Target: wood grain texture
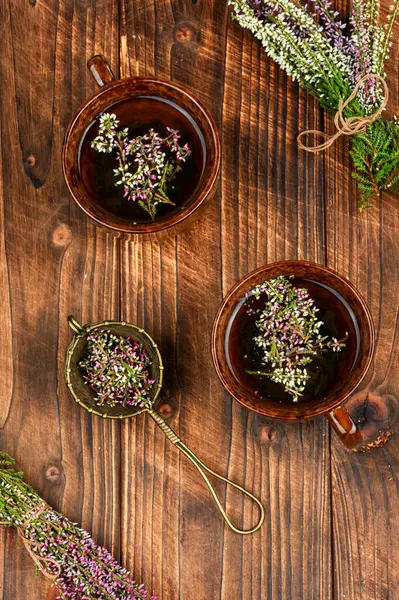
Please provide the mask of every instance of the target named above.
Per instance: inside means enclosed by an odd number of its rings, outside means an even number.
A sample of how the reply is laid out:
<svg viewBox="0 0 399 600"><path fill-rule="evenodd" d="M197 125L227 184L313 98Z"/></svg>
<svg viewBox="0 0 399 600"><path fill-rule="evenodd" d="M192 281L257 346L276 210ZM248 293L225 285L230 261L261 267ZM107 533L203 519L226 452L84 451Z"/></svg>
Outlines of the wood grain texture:
<svg viewBox="0 0 399 600"><path fill-rule="evenodd" d="M399 260L397 232L399 227L398 196L385 194L374 202L374 209L360 214L357 209L358 193L351 177L351 166L347 142L340 140L325 156L326 186L327 264L349 278L363 294L372 312L376 331L376 356L366 381L346 405L352 414L363 421L362 430L371 441L383 431L395 432L398 428L399 379L397 370L399 325L398 320L399 301L397 292L399 280ZM399 596L398 541L399 533L399 484L398 480L399 450L397 439L389 442L384 448L358 455L347 452L332 435L331 457L332 465L332 496L334 555L334 596L339 599L374 600L390 600ZM398 43L395 35L390 59L386 68L390 99L386 118L399 110L397 78L398 64ZM382 2L382 13L386 16L388 2ZM338 10L345 10L347 3L339 3Z"/></svg>
<svg viewBox="0 0 399 600"><path fill-rule="evenodd" d="M267 508L267 522L261 533L244 539L226 529L206 489L191 467L146 419L124 424L122 458L123 481L128 481L122 495L122 556L132 571L142 573L152 591L164 599L231 598L332 598L329 433L323 420L299 426L284 426L261 419L231 401L220 386L210 359L210 333L218 304L230 286L248 271L269 261L287 258L310 258L325 261L322 159L306 156L306 170L299 166L295 141L298 117L304 114L309 126L319 123L319 115L315 103L306 104L297 91L265 58L257 43L231 22L224 2L173 2L165 1L122 3L120 66L124 75L152 75L173 80L188 87L210 110L220 129L223 151L221 183L218 196L194 225L169 242L125 241L121 244L123 317L145 327L158 341L166 361L167 386L162 408L183 440L212 467L261 496ZM221 486L220 493L237 523L248 527L255 515L251 505Z"/></svg>
<svg viewBox="0 0 399 600"><path fill-rule="evenodd" d="M2 251L0 259L2 323L2 351L9 351L2 368L7 368L7 388L2 387L0 446L16 458L27 479L49 503L90 529L99 542L104 542L119 555L119 433L115 425L91 419L76 406L66 392L63 380L64 353L70 337L66 321L69 312L88 321L106 312L118 316L118 247L113 237L89 224L71 200L63 180L60 157L64 131L73 113L95 88L86 70L86 60L95 46L117 60L118 40L118 3L104 2L45 2L1 2L1 40L1 162L2 200L1 231ZM34 565L14 531L9 531L2 546L2 598L9 600L55 598L56 592L42 575L36 581Z"/></svg>
<svg viewBox="0 0 399 600"><path fill-rule="evenodd" d="M365 420L362 428L371 441L385 430L393 432L397 429L398 399L399 382L396 368L398 351L398 304L397 291L399 270L396 233L399 223L395 199L384 196L368 214L359 215L356 211L356 195L349 180L350 174L327 159L329 173L341 172L337 185L329 176L327 187L331 202L327 215L329 265L348 277L364 295L372 311L376 330L377 345L375 359L366 382L347 404L351 413ZM357 456L347 453L336 439L332 438L333 509L336 589L337 598L355 598L361 600L389 600L399 593L399 576L395 546L399 531L398 506L398 446L396 440L392 441L383 449L376 450L371 454ZM340 160L347 160L347 152L342 148L333 150L334 155L341 154Z"/></svg>
<svg viewBox="0 0 399 600"><path fill-rule="evenodd" d="M249 412L225 394L210 360L211 327L219 302L233 284L250 270L269 262L286 259L309 259L338 269L363 292L373 312L377 330L377 356L366 383L351 400L350 410L364 420L371 436L380 428L397 428L398 388L398 303L397 198L388 195L368 214L358 215L345 141L321 157L297 151L296 136L301 129L321 127L325 120L313 99L305 95L265 56L257 42L230 20L225 0L75 0L31 0L25 3L1 1L0 179L0 321L0 447L14 454L29 480L49 502L83 524L120 559L137 580L144 581L160 600L394 600L399 595L396 541L398 534L398 442L392 440L383 450L361 454L348 453L335 438L322 418L294 426L271 421ZM149 75L172 80L188 87L205 104L217 122L222 142L222 169L218 194L185 231L161 241L118 236L90 223L70 198L61 173L62 135L74 111L95 89L86 68L86 59L99 52L105 54L117 76ZM181 437L208 465L259 495L266 506L266 523L258 534L244 538L229 532L196 471L147 416L117 424L90 417L74 404L63 382L64 353L71 335L65 317L72 313L83 322L121 318L143 326L159 344L165 367L165 384L158 409ZM0 597L4 600L56 598L45 579L35 580L33 566L14 533L0 531ZM248 527L257 516L251 504L222 486L216 488L237 525ZM396 43L388 73L392 110L398 109L398 56ZM340 2L338 8L346 13L350 4Z"/></svg>

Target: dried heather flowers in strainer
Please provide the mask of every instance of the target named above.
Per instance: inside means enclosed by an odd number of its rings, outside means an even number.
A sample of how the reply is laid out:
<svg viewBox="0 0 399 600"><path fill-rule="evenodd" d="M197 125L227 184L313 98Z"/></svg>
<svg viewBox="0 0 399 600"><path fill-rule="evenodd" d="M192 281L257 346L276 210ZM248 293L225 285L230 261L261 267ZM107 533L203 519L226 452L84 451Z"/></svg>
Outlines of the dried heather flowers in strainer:
<svg viewBox="0 0 399 600"><path fill-rule="evenodd" d="M91 333L87 338L88 356L79 362L86 383L96 392L95 400L98 406L130 406L151 407L151 390L154 383L149 370L151 361L143 345L129 337L121 337L114 334L110 331L98 330Z"/></svg>

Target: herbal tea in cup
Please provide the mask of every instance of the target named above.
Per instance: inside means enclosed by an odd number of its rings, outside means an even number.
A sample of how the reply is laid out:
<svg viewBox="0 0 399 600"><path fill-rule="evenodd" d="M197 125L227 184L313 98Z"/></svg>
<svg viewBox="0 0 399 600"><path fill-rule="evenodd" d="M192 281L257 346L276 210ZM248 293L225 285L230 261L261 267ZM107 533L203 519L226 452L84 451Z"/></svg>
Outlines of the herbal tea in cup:
<svg viewBox="0 0 399 600"><path fill-rule="evenodd" d="M345 279L327 267L302 261L288 261L265 266L247 275L232 288L223 301L215 318L212 336L212 355L215 367L222 382L232 396L250 409L269 417L287 420L300 420L325 414L346 445L354 448L362 443L361 433L342 404L353 392L365 376L373 356L374 344L374 330L369 310L359 292Z"/></svg>
<svg viewBox="0 0 399 600"><path fill-rule="evenodd" d="M99 54L89 60L88 67L101 89L85 102L72 119L66 132L63 149L63 166L66 182L75 201L95 222L121 232L141 234L150 234L172 229L176 233L191 215L200 213L198 209L215 193L220 164L220 147L217 129L212 118L204 106L189 91L175 83L152 78L140 77L116 80L105 58Z"/></svg>
<svg viewBox="0 0 399 600"><path fill-rule="evenodd" d="M357 324L353 314L343 301L332 289L316 282L280 276L263 283L250 290L238 305L231 318L226 341L226 350L229 367L239 382L261 398L273 399L277 402L299 402L322 395L328 391L337 379L347 377L358 352Z"/></svg>
<svg viewBox="0 0 399 600"><path fill-rule="evenodd" d="M152 97L138 97L115 105L95 119L88 129L82 143L79 165L83 184L89 194L96 198L98 203L111 213L121 216L135 224L148 222L175 214L185 208L185 202L189 199L199 183L204 166L204 144L201 131L176 104Z"/></svg>

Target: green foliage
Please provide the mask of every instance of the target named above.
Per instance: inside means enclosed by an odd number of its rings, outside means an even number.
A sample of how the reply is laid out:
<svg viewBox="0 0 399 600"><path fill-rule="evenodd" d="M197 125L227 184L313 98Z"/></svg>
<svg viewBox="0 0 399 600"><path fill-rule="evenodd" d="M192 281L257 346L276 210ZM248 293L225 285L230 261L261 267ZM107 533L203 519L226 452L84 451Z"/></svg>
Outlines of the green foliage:
<svg viewBox="0 0 399 600"><path fill-rule="evenodd" d="M363 210L370 207L372 198L379 195L381 190L399 191L399 127L397 121L386 121L382 119L378 119L368 126L366 132L351 137L351 154L355 168L353 175L357 181L361 196L359 204L360 209Z"/></svg>
<svg viewBox="0 0 399 600"><path fill-rule="evenodd" d="M7 467L15 465L15 459L14 459L9 455L5 452L0 452L0 469L3 469Z"/></svg>
<svg viewBox="0 0 399 600"><path fill-rule="evenodd" d="M11 456L4 452L0 452L0 480L6 476L8 480L12 479L17 480L23 480L23 473L17 471L13 468L16 463L15 459L11 457Z"/></svg>
<svg viewBox="0 0 399 600"><path fill-rule="evenodd" d="M22 474L14 470L15 460L4 452L0 452L0 526L5 527L16 526L37 567L53 580L59 592L58 599L84 598L99 599L123 598L133 600L150 600L147 591L129 578L128 572L119 565L106 549L97 545L88 533L48 506L38 493L22 480Z"/></svg>

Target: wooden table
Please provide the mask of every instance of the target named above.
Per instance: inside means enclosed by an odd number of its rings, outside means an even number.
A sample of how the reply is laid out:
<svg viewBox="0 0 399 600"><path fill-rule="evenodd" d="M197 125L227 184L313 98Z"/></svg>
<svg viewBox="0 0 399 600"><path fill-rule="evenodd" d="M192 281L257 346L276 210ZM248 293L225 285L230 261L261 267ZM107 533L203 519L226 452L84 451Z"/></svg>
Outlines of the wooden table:
<svg viewBox="0 0 399 600"><path fill-rule="evenodd" d="M398 443L393 438L383 449L357 454L346 451L322 418L294 426L269 421L247 411L224 393L209 356L212 321L221 299L238 279L254 268L279 259L308 259L336 268L360 289L371 307L377 331L377 358L353 405L366 415L366 423L383 428L396 413L399 388L398 360L399 198L385 194L370 212L358 214L346 140L338 141L332 150L316 156L298 151L295 135L305 128L332 127L319 108L265 57L258 43L231 21L225 0L76 0L28 0L1 2L1 188L0 262L1 304L0 447L15 456L28 481L55 507L78 520L162 600L183 600L394 600L399 598L398 569ZM220 130L223 154L219 192L192 228L161 243L124 238L92 224L72 201L63 180L60 157L64 131L74 111L95 89L85 61L99 51L107 56L115 72L122 77L147 74L173 80L190 88L210 110ZM228 531L196 472L147 417L116 424L86 415L68 395L63 378L64 353L71 336L65 319L70 312L84 322L113 318L128 320L146 328L159 342L166 365L166 385L162 410L183 439L213 467L260 495L266 507L266 523L259 534L244 538ZM0 593L7 600L43 600L57 597L46 579L34 577L34 567L15 532L1 532ZM234 518L249 526L253 507L222 487L220 492ZM390 112L399 110L398 86L399 48L396 39L389 64Z"/></svg>

